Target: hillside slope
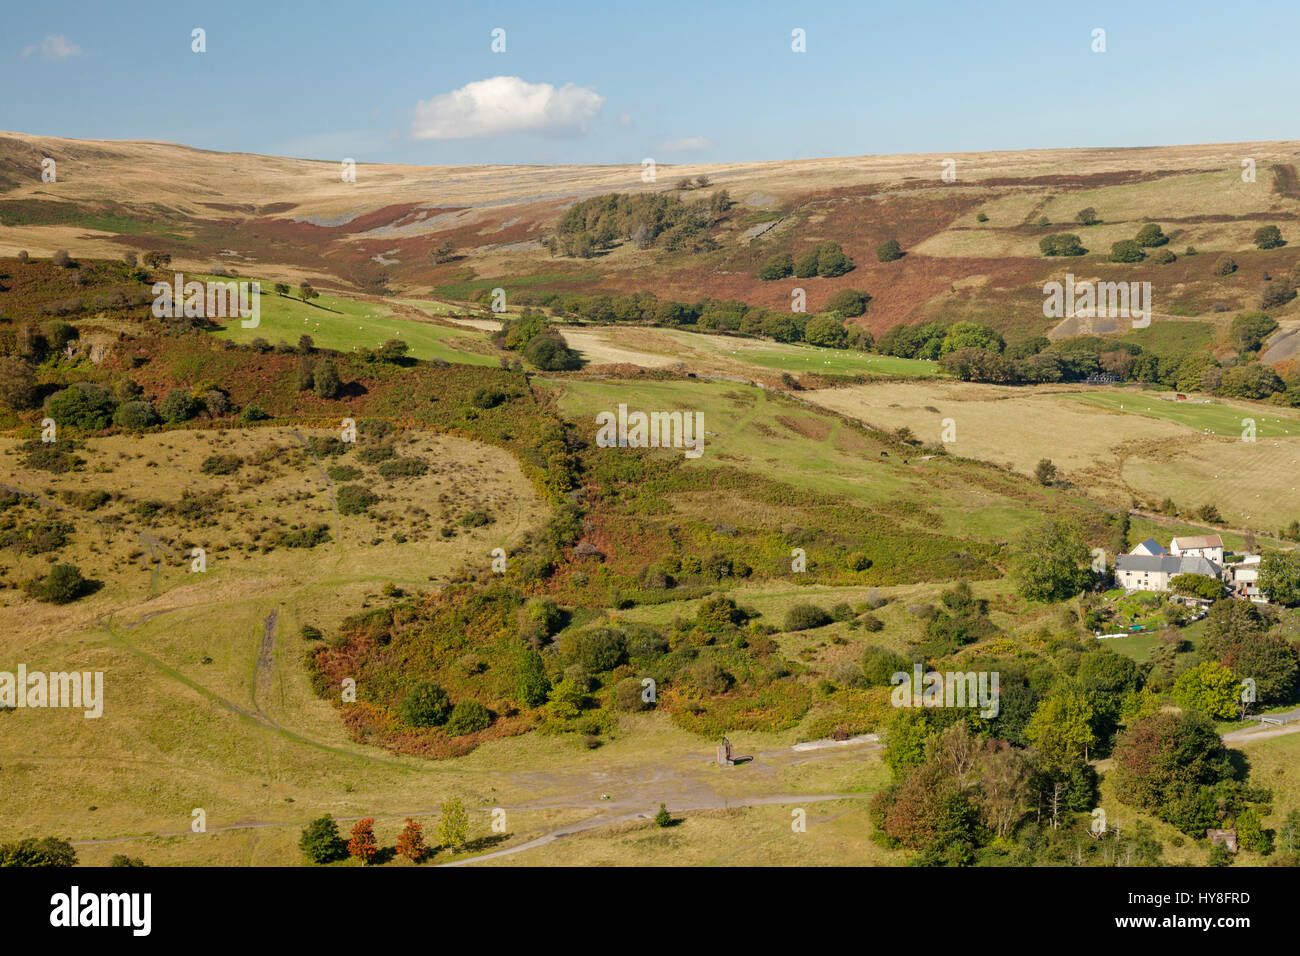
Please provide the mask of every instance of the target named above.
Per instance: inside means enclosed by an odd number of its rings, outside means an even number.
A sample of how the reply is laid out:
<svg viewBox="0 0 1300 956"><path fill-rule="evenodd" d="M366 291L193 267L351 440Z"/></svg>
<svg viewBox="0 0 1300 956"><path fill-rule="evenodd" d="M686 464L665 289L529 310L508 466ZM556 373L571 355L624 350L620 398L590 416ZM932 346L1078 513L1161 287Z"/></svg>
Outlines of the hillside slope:
<svg viewBox="0 0 1300 956"><path fill-rule="evenodd" d="M1050 332L1059 321L1042 316L1042 283L1065 276L1152 282L1156 321L1175 316L1213 321L1218 313L1258 307L1260 283L1295 267L1294 227L1300 212L1295 165L1299 142L890 156L691 166L658 166L655 182L643 182L641 165L582 167L433 167L358 165L355 182L343 182L340 162L219 153L166 143L80 141L0 133L0 255L68 249L75 255L114 257L126 250L162 249L189 271L221 264L236 271L332 286L421 293L493 286L580 292L654 291L661 299L736 298L755 306L788 309L792 285L806 287L809 312L820 311L834 291L851 288L868 290L873 300L861 323L878 333L902 321L970 319L992 325L1012 340ZM723 189L734 204L711 225L707 243L675 251L618 237L588 258L555 257L542 244L575 201L605 194L656 192L709 201ZM798 253L826 240L839 242L856 267L840 277L768 282L756 278L759 265L776 253ZM1161 222L1179 259L1171 265L1109 263L1109 247L1150 221ZM1066 231L1078 234L1089 253L1077 258L1043 258L1038 247L1042 236ZM1250 241L1255 228L1276 224L1292 244L1261 252ZM896 238L907 255L895 262L877 262L876 246ZM1219 254L1231 253L1240 268L1227 277L1214 274ZM41 182L41 161L48 156L57 162L57 182ZM1098 224L1079 226L1075 214L1084 207L1096 209ZM678 182L700 176L708 184L680 192ZM434 250L450 241L455 253L435 262ZM1243 182L1242 163L1254 162L1255 182ZM1298 313L1294 302L1275 313L1282 320ZM955 182L941 179L950 158Z"/></svg>

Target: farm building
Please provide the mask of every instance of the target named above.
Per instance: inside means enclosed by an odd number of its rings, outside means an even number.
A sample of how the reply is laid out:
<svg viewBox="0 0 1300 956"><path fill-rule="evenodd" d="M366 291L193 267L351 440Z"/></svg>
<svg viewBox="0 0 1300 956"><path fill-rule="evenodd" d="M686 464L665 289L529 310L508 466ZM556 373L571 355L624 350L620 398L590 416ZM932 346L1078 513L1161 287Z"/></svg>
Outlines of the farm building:
<svg viewBox="0 0 1300 956"><path fill-rule="evenodd" d="M1169 551L1173 556L1181 556L1186 555L1203 557L1221 566L1224 562L1224 547L1220 535L1207 535L1209 536L1176 537L1171 540Z"/></svg>
<svg viewBox="0 0 1300 956"><path fill-rule="evenodd" d="M1130 554L1135 555L1158 556L1163 556L1170 553L1153 538L1149 538L1133 548Z"/></svg>
<svg viewBox="0 0 1300 956"><path fill-rule="evenodd" d="M1115 577L1116 583L1128 590L1137 590L1161 592L1170 590L1170 580L1181 574L1196 574L1222 580L1223 576L1222 568L1205 557L1186 554L1179 556L1168 554L1162 555L1128 554L1118 556L1116 560Z"/></svg>
<svg viewBox="0 0 1300 956"><path fill-rule="evenodd" d="M1225 566L1225 578L1235 596L1257 600L1262 599L1258 586L1259 575L1261 564L1261 556L1257 554L1246 554L1240 562L1230 563Z"/></svg>

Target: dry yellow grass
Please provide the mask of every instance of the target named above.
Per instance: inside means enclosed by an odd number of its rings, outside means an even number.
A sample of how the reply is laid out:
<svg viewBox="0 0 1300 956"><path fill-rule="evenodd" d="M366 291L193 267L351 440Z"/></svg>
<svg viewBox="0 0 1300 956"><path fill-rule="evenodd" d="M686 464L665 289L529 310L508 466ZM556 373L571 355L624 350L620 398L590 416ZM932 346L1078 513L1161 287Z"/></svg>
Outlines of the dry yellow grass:
<svg viewBox="0 0 1300 956"><path fill-rule="evenodd" d="M428 586L474 555L486 563L492 547L507 546L544 519L545 509L512 457L501 449L430 433L406 433L399 441L399 453L424 459L432 468L425 476L387 481L366 465L361 470L383 500L371 512L391 516L383 525L364 515L339 516L334 510L332 488L338 485L307 459L293 429L263 428L117 435L91 439L77 452L88 462L82 470L56 475L21 468L15 439L0 439L0 484L55 503L78 526L70 545L59 553L104 585L98 592L62 608L36 602L14 590L0 593L0 632L31 638L78 630L109 614L126 615L194 607L213 609L233 599L290 592L328 573L338 581L337 613L360 602L363 592L387 581L409 588ZM223 496L216 524L194 525L163 514L147 521L132 513L139 504L155 501L175 503L188 493L204 501ZM310 549L278 548L266 555L276 536L295 525L329 524L333 541ZM443 540L438 528L469 507L482 507L495 515L496 523ZM16 583L46 570L49 555L21 556L5 552L5 579ZM62 498L62 492L106 491L117 498L95 511L82 513ZM249 462L229 477L204 474L199 467L207 456L234 454ZM206 550L207 572L189 573L191 546ZM355 464L355 452L322 460L322 465ZM336 435L322 430L300 429L303 438ZM19 518L29 522L39 513L28 507ZM269 454L262 466L250 461Z"/></svg>
<svg viewBox="0 0 1300 956"><path fill-rule="evenodd" d="M1124 170L1220 169L1235 176L1242 157L1253 156L1261 173L1254 192L1224 188L1215 203L1227 203L1233 211L1266 209L1259 198L1269 191L1268 164L1292 161L1299 142L1214 144L1117 150L1085 149L869 156L747 163L660 165L657 183L642 183L640 165L556 167L357 165L355 183L342 182L338 160L312 160L205 151L174 144L142 141L88 141L0 132L0 148L39 164L41 155L60 155L58 182L23 184L8 194L9 199L140 202L174 208L188 216L211 218L216 210L202 204L218 199L224 216L255 216L262 207L290 200L295 206L286 216L344 217L398 203L470 208L420 223L410 234L474 225L486 240L501 227L503 205L567 200L610 192L658 191L681 177L707 176L738 199L786 198L817 190L928 179L945 191L986 190L979 182L988 178L1059 175L1063 169L1080 176ZM77 255L103 254L106 245L81 228L14 227L0 230L0 255L24 248L42 257L61 247ZM1166 182L1100 190L1094 204L1106 219L1168 215L1166 189L1180 189L1184 176ZM989 208L991 220L1022 220L1041 199L1002 198ZM545 252L520 247L484 259L480 274L495 275L494 264L518 267L521 258L545 261ZM958 182L941 187L939 177L946 157L957 161ZM301 278L297 271L278 263L262 263L292 281ZM1059 200L1071 207L1055 218L1070 222L1078 206L1073 196ZM207 264L178 259L175 264L192 269ZM1216 189L1215 174L1204 176L1205 189ZM606 265L619 268L617 254Z"/></svg>
<svg viewBox="0 0 1300 956"><path fill-rule="evenodd" d="M1048 458L1081 489L1112 504L1135 495L1155 502L1171 496L1183 509L1214 503L1230 525L1272 531L1287 524L1299 510L1300 439L1277 436L1246 442L1159 418L1091 405L1068 397L1078 390L1060 386L1008 387L934 380L903 383L884 383L804 392L807 400L890 431L905 426L926 443L941 440L944 419L953 419L957 441L945 445L950 453L985 460L1030 475L1039 460ZM1276 416L1275 410L1243 405L1240 415Z"/></svg>

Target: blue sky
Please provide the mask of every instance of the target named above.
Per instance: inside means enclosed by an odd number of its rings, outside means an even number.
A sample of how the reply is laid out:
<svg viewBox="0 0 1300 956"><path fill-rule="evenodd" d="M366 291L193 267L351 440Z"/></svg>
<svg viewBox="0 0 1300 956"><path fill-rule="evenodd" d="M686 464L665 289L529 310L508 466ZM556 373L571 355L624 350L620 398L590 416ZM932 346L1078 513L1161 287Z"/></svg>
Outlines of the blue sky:
<svg viewBox="0 0 1300 956"><path fill-rule="evenodd" d="M365 162L532 164L744 161L892 153L1093 146L1106 147L1299 138L1300 71L1294 69L1300 3L1266 0L1243 6L1199 0L1078 4L984 0L907 3L525 3L223 2L79 2L11 4L0 41L0 129L81 138L168 140L213 149ZM191 51L192 29L206 30L207 53ZM791 31L805 30L807 52L791 52ZM1106 53L1092 52L1094 28L1106 30ZM491 52L493 29L505 29L505 53Z"/></svg>

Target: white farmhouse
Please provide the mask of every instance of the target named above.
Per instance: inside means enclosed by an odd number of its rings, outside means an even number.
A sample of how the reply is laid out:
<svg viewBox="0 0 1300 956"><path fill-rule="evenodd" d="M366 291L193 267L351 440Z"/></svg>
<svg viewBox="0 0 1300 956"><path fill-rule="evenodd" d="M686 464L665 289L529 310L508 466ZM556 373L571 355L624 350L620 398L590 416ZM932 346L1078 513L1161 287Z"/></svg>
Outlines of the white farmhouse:
<svg viewBox="0 0 1300 956"><path fill-rule="evenodd" d="M1207 535L1209 536L1177 537L1172 539L1169 551L1173 556L1199 556L1221 566L1224 562L1224 547L1220 535Z"/></svg>
<svg viewBox="0 0 1300 956"><path fill-rule="evenodd" d="M1127 590L1137 590L1161 592L1169 591L1171 579L1181 574L1196 574L1223 580L1223 568L1201 555L1162 555L1128 554L1116 557L1115 582Z"/></svg>

